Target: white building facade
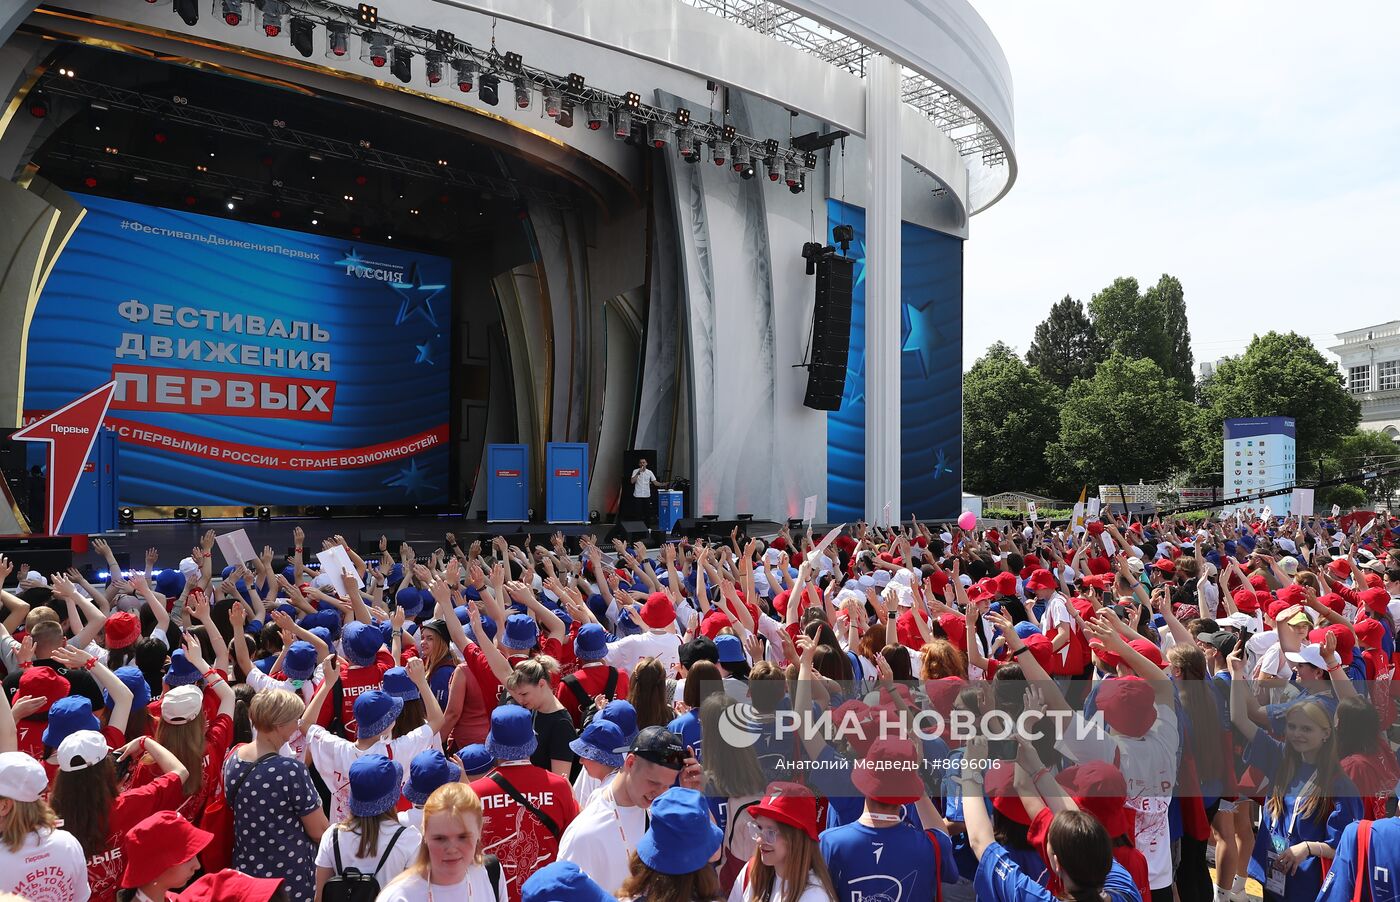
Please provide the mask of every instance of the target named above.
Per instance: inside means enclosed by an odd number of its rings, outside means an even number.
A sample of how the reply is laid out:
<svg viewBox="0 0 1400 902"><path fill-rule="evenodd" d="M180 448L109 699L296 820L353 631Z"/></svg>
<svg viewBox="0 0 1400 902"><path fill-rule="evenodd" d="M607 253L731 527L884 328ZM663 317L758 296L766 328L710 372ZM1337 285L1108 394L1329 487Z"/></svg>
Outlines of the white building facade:
<svg viewBox="0 0 1400 902"><path fill-rule="evenodd" d="M1338 357L1347 390L1358 398L1361 405L1361 428L1380 431L1400 445L1400 320L1393 321L1337 334L1338 344L1328 349Z"/></svg>

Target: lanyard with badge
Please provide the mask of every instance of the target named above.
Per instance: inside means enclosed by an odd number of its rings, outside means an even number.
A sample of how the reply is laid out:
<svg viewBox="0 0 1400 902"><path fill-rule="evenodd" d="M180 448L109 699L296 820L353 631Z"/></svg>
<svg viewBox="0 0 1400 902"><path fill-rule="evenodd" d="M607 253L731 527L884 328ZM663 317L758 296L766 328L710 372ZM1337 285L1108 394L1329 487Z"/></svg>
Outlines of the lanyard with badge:
<svg viewBox="0 0 1400 902"><path fill-rule="evenodd" d="M1296 826L1300 805L1315 787L1316 772L1302 786L1293 801L1286 831L1280 835L1277 824L1270 825L1270 846L1267 852L1268 857L1266 871L1267 878L1265 890L1282 896L1285 891L1288 875L1278 862L1279 857L1289 848L1289 842Z"/></svg>

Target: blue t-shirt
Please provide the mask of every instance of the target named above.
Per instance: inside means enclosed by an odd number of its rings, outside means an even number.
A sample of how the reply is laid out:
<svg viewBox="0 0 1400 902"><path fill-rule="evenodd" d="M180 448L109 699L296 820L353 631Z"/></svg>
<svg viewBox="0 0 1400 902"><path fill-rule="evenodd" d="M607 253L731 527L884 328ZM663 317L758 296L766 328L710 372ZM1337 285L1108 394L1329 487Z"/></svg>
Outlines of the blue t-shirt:
<svg viewBox="0 0 1400 902"><path fill-rule="evenodd" d="M698 714L695 710L690 710L674 719L668 724L667 729L681 738L683 744L689 745L694 751L697 761L702 760L702 735L701 724Z"/></svg>
<svg viewBox="0 0 1400 902"><path fill-rule="evenodd" d="M1023 871L1009 850L994 841L984 851L974 879L974 888L978 902L1023 902L1030 899L1036 902L1056 902L1055 896L1044 886ZM1103 887L1104 891L1113 902L1143 902L1134 882L1126 870L1115 861L1112 865Z"/></svg>
<svg viewBox="0 0 1400 902"><path fill-rule="evenodd" d="M1369 848L1366 853L1366 871L1369 878L1369 895L1371 902L1400 902L1400 818L1388 818L1373 822ZM1316 902L1349 902L1353 896L1357 875L1357 862L1360 856L1357 844L1358 825L1354 823L1345 828L1327 877Z"/></svg>
<svg viewBox="0 0 1400 902"><path fill-rule="evenodd" d="M926 830L907 820L893 827L875 828L856 822L826 830L820 835L820 847L834 884L838 902L861 902L865 900L930 900L935 898L935 881L952 884L958 882L959 876L948 835L936 830Z"/></svg>

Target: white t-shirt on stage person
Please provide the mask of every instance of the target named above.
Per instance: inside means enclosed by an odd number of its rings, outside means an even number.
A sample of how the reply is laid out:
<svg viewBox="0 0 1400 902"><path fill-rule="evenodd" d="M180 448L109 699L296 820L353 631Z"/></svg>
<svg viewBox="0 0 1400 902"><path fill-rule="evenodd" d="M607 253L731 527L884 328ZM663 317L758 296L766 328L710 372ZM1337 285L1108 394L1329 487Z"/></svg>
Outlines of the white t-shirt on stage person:
<svg viewBox="0 0 1400 902"><path fill-rule="evenodd" d="M651 494L651 486L657 481L654 473L648 469L637 468L632 474L633 486L633 497L638 498L648 498Z"/></svg>

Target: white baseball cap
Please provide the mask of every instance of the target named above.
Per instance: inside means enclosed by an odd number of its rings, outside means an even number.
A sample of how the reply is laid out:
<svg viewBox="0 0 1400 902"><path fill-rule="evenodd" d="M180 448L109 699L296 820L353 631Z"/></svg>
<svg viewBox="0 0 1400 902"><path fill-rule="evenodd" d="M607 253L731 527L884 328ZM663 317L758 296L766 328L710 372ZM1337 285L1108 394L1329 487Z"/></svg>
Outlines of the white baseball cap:
<svg viewBox="0 0 1400 902"><path fill-rule="evenodd" d="M182 724L194 720L202 710L204 697L201 688L191 685L171 688L161 699L161 716L164 721L171 724Z"/></svg>
<svg viewBox="0 0 1400 902"><path fill-rule="evenodd" d="M1316 644L1304 644L1298 652L1285 652L1285 657L1289 662L1301 664L1309 664L1326 671L1327 666L1321 654L1320 646Z"/></svg>
<svg viewBox="0 0 1400 902"><path fill-rule="evenodd" d="M30 755L20 752L0 752L0 798L6 798L21 802L37 802L48 785L48 779L42 765Z"/></svg>
<svg viewBox="0 0 1400 902"><path fill-rule="evenodd" d="M102 734L93 730L81 730L71 734L62 741L58 749L59 767L61 771L70 772L81 770L97 764L108 756L110 749Z"/></svg>

